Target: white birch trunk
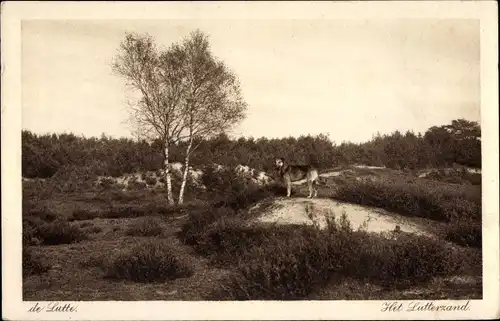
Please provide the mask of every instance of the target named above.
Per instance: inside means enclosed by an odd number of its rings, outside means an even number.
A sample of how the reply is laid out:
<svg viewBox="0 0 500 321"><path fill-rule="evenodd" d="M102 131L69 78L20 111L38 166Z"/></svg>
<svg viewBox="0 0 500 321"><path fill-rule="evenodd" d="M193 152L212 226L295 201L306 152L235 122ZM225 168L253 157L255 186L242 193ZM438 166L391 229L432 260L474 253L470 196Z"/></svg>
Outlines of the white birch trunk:
<svg viewBox="0 0 500 321"><path fill-rule="evenodd" d="M179 194L178 204L183 204L183 199L185 188L187 181L187 177L189 170L189 163L190 153L192 146L192 141L191 139L187 148L186 153L184 168L182 181Z"/></svg>
<svg viewBox="0 0 500 321"><path fill-rule="evenodd" d="M165 174L167 191L167 195L168 203L173 206L174 202L172 191L171 174L170 170L169 157L169 147L167 142L165 145L164 153L165 157L164 162Z"/></svg>

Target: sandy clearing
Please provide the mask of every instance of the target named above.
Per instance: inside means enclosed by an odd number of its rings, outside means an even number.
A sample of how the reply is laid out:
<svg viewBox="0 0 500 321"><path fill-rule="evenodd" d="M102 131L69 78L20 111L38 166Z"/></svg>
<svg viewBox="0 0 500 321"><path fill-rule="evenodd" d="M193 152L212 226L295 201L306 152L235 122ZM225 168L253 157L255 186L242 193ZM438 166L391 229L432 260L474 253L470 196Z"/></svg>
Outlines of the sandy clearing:
<svg viewBox="0 0 500 321"><path fill-rule="evenodd" d="M306 224L311 225L315 222L323 229L326 225L326 217L334 217L337 221L341 217L342 213L346 213L348 219L355 230L364 229L369 232L377 233L392 232L398 225L402 232L413 233L420 235L433 236L421 226L400 215L379 209L365 207L348 203L344 203L329 199L320 199L292 198L290 199L277 199L270 208L257 219L258 222L265 223L290 224Z"/></svg>

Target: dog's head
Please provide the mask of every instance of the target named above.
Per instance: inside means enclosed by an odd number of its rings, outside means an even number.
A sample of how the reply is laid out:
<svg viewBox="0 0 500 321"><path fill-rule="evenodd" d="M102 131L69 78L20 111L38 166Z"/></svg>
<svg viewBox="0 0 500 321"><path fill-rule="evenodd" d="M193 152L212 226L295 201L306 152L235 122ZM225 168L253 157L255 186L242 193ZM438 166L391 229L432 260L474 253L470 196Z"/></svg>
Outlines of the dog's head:
<svg viewBox="0 0 500 321"><path fill-rule="evenodd" d="M276 168L280 169L281 168L284 166L284 159L282 158L276 158L275 160L275 164Z"/></svg>

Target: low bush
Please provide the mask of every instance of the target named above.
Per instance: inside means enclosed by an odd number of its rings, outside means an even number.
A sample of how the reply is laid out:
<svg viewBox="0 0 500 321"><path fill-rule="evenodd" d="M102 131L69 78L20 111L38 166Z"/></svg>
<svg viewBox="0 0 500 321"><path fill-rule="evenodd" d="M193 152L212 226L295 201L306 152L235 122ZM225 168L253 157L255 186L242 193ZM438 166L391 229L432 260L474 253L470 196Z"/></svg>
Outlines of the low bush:
<svg viewBox="0 0 500 321"><path fill-rule="evenodd" d="M182 226L179 235L181 239L185 244L194 245L198 245L201 241L210 225L214 222L224 217L235 217L235 212L231 209L226 207L222 207L218 208L209 207L204 209L197 209L190 212L187 221Z"/></svg>
<svg viewBox="0 0 500 321"><path fill-rule="evenodd" d="M397 179L386 179L378 181L359 181L347 182L339 187L334 197L336 199L363 205L379 207L405 215L414 216L418 216L439 221L467 220L481 221L481 201L474 195L470 195L466 191L455 188L445 188L441 185L431 185L417 182L411 183L400 181Z"/></svg>
<svg viewBox="0 0 500 321"><path fill-rule="evenodd" d="M144 179L147 185L153 185L157 184L157 178L155 177L150 176L146 176L145 179Z"/></svg>
<svg viewBox="0 0 500 321"><path fill-rule="evenodd" d="M102 228L98 226L89 226L89 227L85 229L85 232L91 233L95 234L101 232L102 230Z"/></svg>
<svg viewBox="0 0 500 321"><path fill-rule="evenodd" d="M22 271L24 277L32 275L36 275L44 273L49 270L49 266L42 262L40 258L36 257L33 253L29 248L24 246L22 252Z"/></svg>
<svg viewBox="0 0 500 321"><path fill-rule="evenodd" d="M178 278L190 277L194 273L192 267L177 257L167 242L155 240L137 246L128 252L119 256L112 261L107 268L106 276L110 278L129 280L136 282L161 282Z"/></svg>
<svg viewBox="0 0 500 321"><path fill-rule="evenodd" d="M42 224L37 228L36 232L36 236L40 239L42 244L47 245L52 245L65 244L76 243L89 238L87 236L78 226L72 225L65 221L54 221L54 222Z"/></svg>
<svg viewBox="0 0 500 321"><path fill-rule="evenodd" d="M196 204L174 205L162 204L154 203L150 203L145 205L118 205L111 206L105 211L99 214L100 217L105 218L132 218L146 216L158 215L165 216L169 216L174 214L181 213L198 206Z"/></svg>
<svg viewBox="0 0 500 321"><path fill-rule="evenodd" d="M100 217L100 213L96 211L94 211L87 209L77 209L73 211L71 215L67 220L71 221L92 220L96 218Z"/></svg>
<svg viewBox="0 0 500 321"><path fill-rule="evenodd" d="M445 236L446 240L453 242L459 245L472 247L482 249L482 225L476 222L460 222L451 224L446 231L446 235Z"/></svg>
<svg viewBox="0 0 500 321"><path fill-rule="evenodd" d="M126 232L126 235L133 236L158 236L162 235L163 231L161 222L158 218L150 217L145 217L131 224Z"/></svg>
<svg viewBox="0 0 500 321"><path fill-rule="evenodd" d="M441 170L431 171L426 177L428 179L439 181L452 184L473 185L481 185L482 180L480 173L471 173L465 170L447 170L449 171Z"/></svg>
<svg viewBox="0 0 500 321"><path fill-rule="evenodd" d="M148 214L148 210L147 206L142 206L138 205L132 206L127 205L125 206L111 206L108 210L103 212L102 215L103 218L131 218L144 216Z"/></svg>
<svg viewBox="0 0 500 321"><path fill-rule="evenodd" d="M79 262L79 266L84 268L97 267L101 268L105 268L106 266L107 257L105 255L99 254L101 255L90 255L82 257L82 258Z"/></svg>
<svg viewBox="0 0 500 321"><path fill-rule="evenodd" d="M41 236L39 231L42 226L47 223L40 218L36 216L24 216L22 222L22 235L23 245L40 245L42 242Z"/></svg>
<svg viewBox="0 0 500 321"><path fill-rule="evenodd" d="M37 217L44 221L48 222L52 222L58 219L58 214L45 207L24 211L23 212L23 216L26 216Z"/></svg>

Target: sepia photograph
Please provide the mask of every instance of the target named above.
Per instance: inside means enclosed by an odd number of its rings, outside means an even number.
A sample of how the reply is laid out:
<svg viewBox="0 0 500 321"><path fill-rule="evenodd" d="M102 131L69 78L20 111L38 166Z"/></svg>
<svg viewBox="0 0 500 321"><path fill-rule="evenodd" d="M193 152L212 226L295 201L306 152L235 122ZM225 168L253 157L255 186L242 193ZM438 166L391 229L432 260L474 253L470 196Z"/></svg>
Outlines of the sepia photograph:
<svg viewBox="0 0 500 321"><path fill-rule="evenodd" d="M321 5L333 7L339 3L204 3L161 3L165 17L123 4L124 15L110 13L121 3L106 3L110 17L103 17L98 5L68 3L60 16L36 14L18 20L17 48L16 90L6 94L2 79L2 190L11 189L9 201L16 210L6 210L2 191L2 226L10 223L9 233L19 245L8 247L18 260L9 269L19 274L19 292L24 320L46 318L67 319L95 301L127 307L126 302L145 303L124 318L151 316L146 302L267 303L365 302L384 318L399 318L412 311L410 318L431 318L438 313L470 316L474 304L498 299L498 230L498 167L498 120L498 89L498 54L489 47L489 60L485 61L485 43L497 45L496 37L485 40L482 16L436 15L322 15ZM4 59L4 24L2 20L2 78L11 60ZM18 115L9 126L3 114L14 107ZM2 16L12 17L13 3L2 5ZM16 168L7 167L4 156L17 163ZM486 80L485 63L493 78ZM481 14L495 6L482 6ZM379 9L392 7L381 2ZM2 245L7 242L3 227ZM15 103L4 104L6 96Z"/></svg>

